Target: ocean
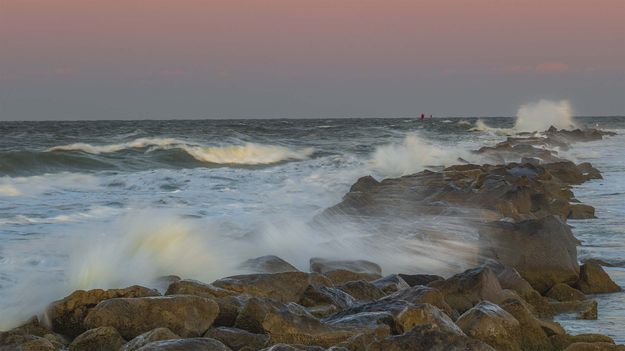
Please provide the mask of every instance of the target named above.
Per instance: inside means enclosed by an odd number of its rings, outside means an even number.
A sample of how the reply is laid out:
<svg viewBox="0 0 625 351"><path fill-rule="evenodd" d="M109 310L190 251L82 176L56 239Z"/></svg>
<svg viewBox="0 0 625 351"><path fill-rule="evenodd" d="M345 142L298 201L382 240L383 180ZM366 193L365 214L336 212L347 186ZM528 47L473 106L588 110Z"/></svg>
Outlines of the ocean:
<svg viewBox="0 0 625 351"><path fill-rule="evenodd" d="M385 241L373 240L354 230L334 230L331 235L317 233L310 220L326 208L337 203L360 176L371 175L378 179L400 176L459 163L459 159L478 162L469 151L501 141L515 125L515 118L438 118L422 120L411 118L345 119L204 120L40 122L0 122L0 330L41 311L46 304L76 289L123 287L134 284L152 285L159 276L174 274L207 282L237 272L237 265L249 258L270 254L278 255L303 270L308 270L308 259L316 256L367 259L380 263L386 273L450 273L424 270L417 259L403 256ZM590 162L602 172L604 179L590 181L574 188L577 199L596 208L598 219L568 221L582 245L578 248L579 259L600 258L615 265L607 269L620 286L625 284L625 117L576 117L576 124L618 132L617 136L594 142L574 144L570 150L561 150L561 155L576 162ZM557 318L572 333L603 333L625 343L625 293L597 296L600 318L596 321L579 320L565 314Z"/></svg>

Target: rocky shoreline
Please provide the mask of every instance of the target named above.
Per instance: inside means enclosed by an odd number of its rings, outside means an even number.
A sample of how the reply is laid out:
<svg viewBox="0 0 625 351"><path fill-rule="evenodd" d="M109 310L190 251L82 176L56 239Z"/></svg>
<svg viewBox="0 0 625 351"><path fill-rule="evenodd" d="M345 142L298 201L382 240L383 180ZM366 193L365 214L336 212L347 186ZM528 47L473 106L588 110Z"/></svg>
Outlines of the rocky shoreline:
<svg viewBox="0 0 625 351"><path fill-rule="evenodd" d="M594 218L594 207L576 201L571 186L601 177L601 172L588 163L576 164L560 157L554 149L567 149L572 143L598 140L612 134L594 129L568 131L552 128L542 133L517 135L492 147L486 146L474 152L485 164L472 164L460 159L458 165L380 181L368 176L359 179L341 201L315 218L316 223L334 219L359 221L405 220L421 216L454 216L479 232L477 251L457 253L459 257L472 256L473 267L446 278L438 275L397 273L384 276L379 264L365 260L345 260L311 258L309 272L302 272L277 256L264 256L246 261L240 266L250 274L227 277L208 283L168 276L162 278L163 291L139 286L120 289L76 291L63 299L53 302L43 314L12 330L0 333L0 351L9 350L124 350L235 350L332 350L367 351L390 350L625 350L610 338L599 334L569 335L552 317L560 313L575 313L580 319L597 319L597 302L587 295L622 291L595 260L579 265L576 248L579 244L566 220ZM427 233L430 241L448 240L445 233Z"/></svg>

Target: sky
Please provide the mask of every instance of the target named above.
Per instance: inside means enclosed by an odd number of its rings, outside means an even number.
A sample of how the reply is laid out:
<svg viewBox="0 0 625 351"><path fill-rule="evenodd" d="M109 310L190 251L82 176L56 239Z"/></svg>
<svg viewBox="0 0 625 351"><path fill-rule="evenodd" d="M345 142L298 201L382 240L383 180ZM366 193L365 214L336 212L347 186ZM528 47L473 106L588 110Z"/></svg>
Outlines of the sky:
<svg viewBox="0 0 625 351"><path fill-rule="evenodd" d="M625 115L625 0L248 0L0 0L0 120L101 119L388 117L405 117L423 113L439 116L513 116L520 105L540 99L568 99L576 115Z"/></svg>

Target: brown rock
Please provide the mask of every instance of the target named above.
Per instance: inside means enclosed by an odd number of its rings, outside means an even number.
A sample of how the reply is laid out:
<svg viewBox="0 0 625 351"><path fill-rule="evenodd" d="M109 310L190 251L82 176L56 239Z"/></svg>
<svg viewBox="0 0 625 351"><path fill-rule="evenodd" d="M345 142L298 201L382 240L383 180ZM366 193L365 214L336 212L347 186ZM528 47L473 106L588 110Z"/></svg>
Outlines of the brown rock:
<svg viewBox="0 0 625 351"><path fill-rule="evenodd" d="M54 331L74 338L88 329L83 325L83 321L90 309L94 307L101 301L114 298L127 297L138 297L159 296L158 291L139 286L132 286L124 289L111 289L107 290L97 289L86 291L82 290L78 290L61 300L55 301L48 306L46 313L47 317L51 324Z"/></svg>
<svg viewBox="0 0 625 351"><path fill-rule="evenodd" d="M456 323L466 335L483 341L498 350L520 350L520 340L521 332L519 322L510 314L498 306L492 303L484 301L471 308L459 317Z"/></svg>
<svg viewBox="0 0 625 351"><path fill-rule="evenodd" d="M596 343L577 342L568 346L564 351L625 351L625 345L616 345L609 343L598 342Z"/></svg>
<svg viewBox="0 0 625 351"><path fill-rule="evenodd" d="M75 338L69 346L69 351L81 351L104 350L117 351L126 342L115 328L109 327L100 327L98 328L88 330Z"/></svg>
<svg viewBox="0 0 625 351"><path fill-rule="evenodd" d="M284 303L291 302L299 302L308 286L332 286L333 284L325 277L317 273L289 272L282 273L266 274L254 274L233 276L215 281L213 285L220 288L259 297L269 297Z"/></svg>
<svg viewBox="0 0 625 351"><path fill-rule="evenodd" d="M183 337L201 336L212 324L219 312L218 304L212 300L196 296L186 295L169 295L171 296L132 298L119 298L102 301L90 311L84 321L85 325L92 328L104 326L111 326L118 330L124 338L131 339L158 327L165 327Z"/></svg>
<svg viewBox="0 0 625 351"><path fill-rule="evenodd" d="M373 262L362 260L331 260L319 258L310 258L310 271L322 274L328 277L333 283L338 284L344 283L349 281L362 280L368 281L377 279L381 277L381 267Z"/></svg>
<svg viewBox="0 0 625 351"><path fill-rule="evenodd" d="M622 291L622 288L612 281L612 280L599 264L591 262L587 262L580 267L580 273L579 280L575 283L575 287L584 293L588 294L617 292Z"/></svg>
<svg viewBox="0 0 625 351"><path fill-rule="evenodd" d="M347 293L351 296L360 301L371 301L376 300L385 296L384 292L376 286L369 282L362 280L352 281L336 286L336 288L341 290Z"/></svg>
<svg viewBox="0 0 625 351"><path fill-rule="evenodd" d="M614 341L609 337L604 335L598 334L586 334L572 335L565 334L561 335L554 335L550 337L550 339L555 350L556 351L560 351L566 349L570 345L574 343L582 342L587 343L607 343L614 344Z"/></svg>
<svg viewBox="0 0 625 351"><path fill-rule="evenodd" d="M190 338L186 339L178 339L164 340L152 342L138 349L137 351L232 351L232 350L217 340L209 338Z"/></svg>
<svg viewBox="0 0 625 351"><path fill-rule="evenodd" d="M557 283L574 283L579 277L579 267L577 261L577 242L567 224L557 216L548 216L537 220L528 220L515 223L501 221L493 222L480 232L485 246L490 248L492 257L507 266L512 267L540 293L544 293Z"/></svg>
<svg viewBox="0 0 625 351"><path fill-rule="evenodd" d="M174 282L169 285L165 295L192 295L210 298L220 298L222 297L236 295L236 292L220 288L210 284L208 284L194 280L180 280Z"/></svg>
<svg viewBox="0 0 625 351"><path fill-rule="evenodd" d="M375 286L382 290L386 294L390 294L400 290L409 288L410 287L400 276L396 274L392 274L378 279L370 282Z"/></svg>
<svg viewBox="0 0 625 351"><path fill-rule="evenodd" d="M140 335L131 340L122 347L119 351L135 351L140 348L152 342L164 340L175 339L179 339L180 337L169 329L160 327L147 332Z"/></svg>
<svg viewBox="0 0 625 351"><path fill-rule="evenodd" d="M444 278L440 276L436 275L424 274L399 274L400 277L411 287L419 285L428 285L430 282L438 280L444 280Z"/></svg>
<svg viewBox="0 0 625 351"><path fill-rule="evenodd" d="M554 286L544 295L558 301L580 301L585 299L585 295L580 291L571 287L567 284L559 283Z"/></svg>
<svg viewBox="0 0 625 351"><path fill-rule="evenodd" d="M509 299L500 304L500 307L510 314L519 322L521 334L520 344L521 350L528 351L542 351L540 350L550 351L552 347L549 339L542 327L540 322L525 305L521 300Z"/></svg>
<svg viewBox="0 0 625 351"><path fill-rule="evenodd" d="M265 334L255 334L241 329L224 327L220 327L209 329L203 336L218 340L234 351L238 351L243 349L252 350L257 350L261 349L267 345L269 341L269 336Z"/></svg>
<svg viewBox="0 0 625 351"><path fill-rule="evenodd" d="M595 215L595 210L593 206L582 204L574 204L576 205L571 205L569 215L568 213L568 218L571 219L588 219L597 218Z"/></svg>
<svg viewBox="0 0 625 351"><path fill-rule="evenodd" d="M470 338L464 335L441 330L428 324L416 326L416 327L402 335L390 336L380 341L373 342L369 347L367 351L403 351L407 350L414 351L455 350L472 351L494 351L493 348L481 341Z"/></svg>
<svg viewBox="0 0 625 351"><path fill-rule="evenodd" d="M424 303L428 303L440 309L450 317L455 319L459 315L447 304L443 295L439 290L431 287L423 286L415 286L410 288L400 290L383 298L383 300L403 300L415 304Z"/></svg>
<svg viewBox="0 0 625 351"><path fill-rule="evenodd" d="M446 303L460 313L463 313L478 303L484 300L497 301L502 291L501 287L497 278L493 272L487 267L477 267L455 275L450 278L443 281L434 281L428 285L437 289L444 295Z"/></svg>
<svg viewBox="0 0 625 351"><path fill-rule="evenodd" d="M247 260L240 265L240 268L251 273L271 273L294 272L300 271L295 267L286 261L277 256L272 255L268 255Z"/></svg>

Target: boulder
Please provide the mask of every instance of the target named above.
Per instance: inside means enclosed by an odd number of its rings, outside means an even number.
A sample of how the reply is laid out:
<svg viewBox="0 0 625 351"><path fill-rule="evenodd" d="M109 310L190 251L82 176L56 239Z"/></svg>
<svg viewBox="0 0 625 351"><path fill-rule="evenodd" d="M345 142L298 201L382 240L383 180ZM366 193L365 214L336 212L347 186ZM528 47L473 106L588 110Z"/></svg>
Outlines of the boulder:
<svg viewBox="0 0 625 351"><path fill-rule="evenodd" d="M544 293L558 283L566 283L571 284L578 280L579 268L577 260L577 241L574 237L569 227L560 217L551 215L537 220L527 220L515 223L504 221L491 222L480 230L481 240L486 248L484 254L493 258L505 265L513 268L539 292Z"/></svg>
<svg viewBox="0 0 625 351"><path fill-rule="evenodd" d="M203 336L218 340L234 351L238 351L243 349L250 350L257 350L261 349L267 345L269 341L269 336L265 334L255 334L241 329L224 327L220 327L209 329Z"/></svg>
<svg viewBox="0 0 625 351"><path fill-rule="evenodd" d="M232 351L232 350L219 341L211 338L188 338L186 339L174 339L151 342L140 348L136 351Z"/></svg>
<svg viewBox="0 0 625 351"><path fill-rule="evenodd" d="M587 262L580 267L580 272L579 279L574 286L585 294L608 293L622 291L622 288L615 283L603 269L599 264L592 262Z"/></svg>
<svg viewBox="0 0 625 351"><path fill-rule="evenodd" d="M165 294L166 295L192 295L210 298L220 298L222 297L235 295L238 293L236 292L217 287L211 284L208 284L194 280L180 280L174 282L169 285Z"/></svg>
<svg viewBox="0 0 625 351"><path fill-rule="evenodd" d="M580 301L585 299L585 295L580 291L571 287L566 284L560 283L553 286L545 295L545 296L558 301Z"/></svg>
<svg viewBox="0 0 625 351"><path fill-rule="evenodd" d="M249 297L245 295L241 295L237 296L229 296L213 299L218 304L219 308L219 313L212 325L216 327L221 326L229 327L233 326L239 313L243 306L245 302Z"/></svg>
<svg viewBox="0 0 625 351"><path fill-rule="evenodd" d="M543 329L540 322L530 311L522 300L514 299L508 299L501 303L500 302L500 307L510 314L519 322L520 328L520 348L524 351L550 351L552 347L547 334Z"/></svg>
<svg viewBox="0 0 625 351"><path fill-rule="evenodd" d="M595 215L595 210L592 206L584 204L575 204L570 206L570 211L568 215L568 219L588 219L597 218Z"/></svg>
<svg viewBox="0 0 625 351"><path fill-rule="evenodd" d="M98 305L91 309L84 321L85 325L91 328L106 326L113 327L119 331L123 337L129 340L153 329L164 326L182 337L193 337L202 335L212 324L219 312L219 307L216 302L207 298L189 295L171 295L169 296L133 298L119 298L102 301Z"/></svg>
<svg viewBox="0 0 625 351"><path fill-rule="evenodd" d="M300 271L295 267L286 261L277 256L271 255L265 255L267 256L256 257L258 258L249 259L241 264L239 268L245 271L252 273L271 273L294 272Z"/></svg>
<svg viewBox="0 0 625 351"><path fill-rule="evenodd" d="M580 301L576 300L571 300L569 301L550 301L550 304L554 310L558 313L577 312L577 319L597 319L598 312L597 309L597 300L584 300Z"/></svg>
<svg viewBox="0 0 625 351"><path fill-rule="evenodd" d="M564 351L625 351L625 345L617 345L609 343L599 342L595 343L577 342L568 346Z"/></svg>
<svg viewBox="0 0 625 351"><path fill-rule="evenodd" d="M119 351L135 351L143 346L148 344L152 342L164 340L174 339L178 339L181 337L174 333L170 329L166 328L159 327L148 332L142 334L138 336L131 340L122 347Z"/></svg>
<svg viewBox="0 0 625 351"><path fill-rule="evenodd" d="M50 322L52 329L56 332L74 338L88 329L83 325L83 321L90 309L96 306L99 302L114 298L127 298L157 296L161 294L156 290L138 286L132 286L124 289L111 289L107 290L97 289L86 291L82 290L78 290L61 300L56 301L50 304L46 311L46 317Z"/></svg>
<svg viewBox="0 0 625 351"><path fill-rule="evenodd" d="M553 346L555 351L561 351L565 349L570 345L574 343L605 343L614 344L614 340L607 336L598 334L587 334L571 335L566 334L562 335L554 335L550 337Z"/></svg>
<svg viewBox="0 0 625 351"><path fill-rule="evenodd" d="M423 286L414 286L414 287L403 289L398 291L383 298L382 300L403 300L415 304L424 303L428 303L440 309L450 317L455 319L457 317L457 313L447 304L443 295L439 290L431 287Z"/></svg>
<svg viewBox="0 0 625 351"><path fill-rule="evenodd" d="M319 258L310 258L310 271L324 275L334 283L339 284L350 281L361 280L369 281L377 279L381 277L381 267L375 263L363 260L331 260Z"/></svg>
<svg viewBox="0 0 625 351"><path fill-rule="evenodd" d="M463 313L478 303L484 300L493 301L497 301L502 292L501 287L497 278L490 268L482 266L464 271L445 280L431 282L428 286L438 289L443 295L447 304L460 313Z"/></svg>
<svg viewBox="0 0 625 351"><path fill-rule="evenodd" d="M400 290L405 289L410 287L398 274L392 274L372 281L371 283L387 294L393 293Z"/></svg>
<svg viewBox="0 0 625 351"><path fill-rule="evenodd" d="M0 346L0 350L5 351L12 351L16 350L23 351L55 351L60 350L59 346L47 339L38 337L33 337L33 338L22 343L18 344L8 345L4 347Z"/></svg>
<svg viewBox="0 0 625 351"><path fill-rule="evenodd" d="M360 326L348 325L331 325L321 322L308 313L303 307L294 303L282 304L276 301L264 298L251 298L246 303L236 320L235 327L255 333L269 334L271 343L278 343L312 345L317 345L328 347L361 333L376 333L388 334L389 327L364 325Z"/></svg>
<svg viewBox="0 0 625 351"><path fill-rule="evenodd" d="M293 272L282 272L284 273L239 275L221 279L213 282L214 286L224 289L259 297L268 297L284 303L300 301L304 293L309 286L333 286L332 282L322 275L315 273Z"/></svg>
<svg viewBox="0 0 625 351"><path fill-rule="evenodd" d="M106 350L117 351L126 342L115 328L109 327L99 327L97 328L88 330L75 338L69 346L69 351L81 351Z"/></svg>
<svg viewBox="0 0 625 351"><path fill-rule="evenodd" d="M457 319L456 323L466 335L483 341L498 350L508 350L513 351L520 350L520 335L521 337L520 323L510 314L498 306L492 303L484 301L471 308L463 314Z"/></svg>
<svg viewBox="0 0 625 351"><path fill-rule="evenodd" d="M318 346L296 345L292 345L281 343L279 343L263 349L260 351L326 351L326 349L322 347Z"/></svg>
<svg viewBox="0 0 625 351"><path fill-rule="evenodd" d="M300 302L300 304L306 307L312 307L324 305L333 305L337 307L337 309L347 309L355 303L355 299L347 293L339 289L335 288L321 286L317 287L309 286L305 292Z"/></svg>
<svg viewBox="0 0 625 351"><path fill-rule="evenodd" d="M357 280L344 283L336 286L336 288L341 290L347 293L351 296L357 300L362 301L371 301L376 300L385 296L385 293L381 289L369 282L362 280Z"/></svg>
<svg viewBox="0 0 625 351"><path fill-rule="evenodd" d="M407 350L414 351L444 351L448 350L479 351L494 351L495 349L480 340L470 338L464 335L438 329L434 326L427 324L417 326L411 330L401 335L394 336L390 336L382 340L372 342L367 351L403 351Z"/></svg>
<svg viewBox="0 0 625 351"><path fill-rule="evenodd" d="M444 278L440 276L436 275L426 274L399 274L400 277L411 287L419 285L426 285L433 281L440 280L444 280Z"/></svg>

